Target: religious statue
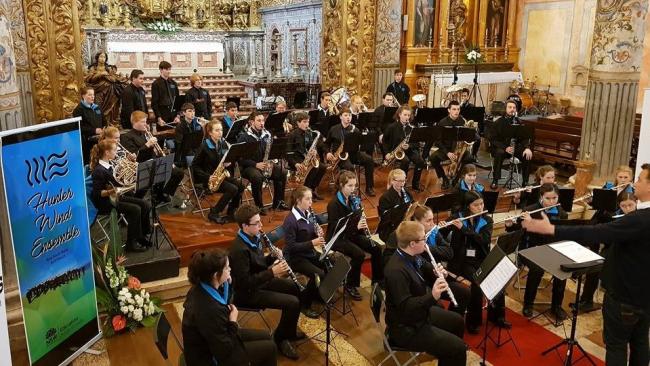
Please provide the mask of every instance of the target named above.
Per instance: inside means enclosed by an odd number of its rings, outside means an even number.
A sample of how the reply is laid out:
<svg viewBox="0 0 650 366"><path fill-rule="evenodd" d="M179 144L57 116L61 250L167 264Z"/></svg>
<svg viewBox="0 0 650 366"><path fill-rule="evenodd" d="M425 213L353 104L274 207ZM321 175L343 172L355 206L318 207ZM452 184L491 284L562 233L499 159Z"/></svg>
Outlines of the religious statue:
<svg viewBox="0 0 650 366"><path fill-rule="evenodd" d="M464 0L452 0L450 6L450 23L453 24L454 32L454 38L450 41L460 44L464 44L466 38L464 26L466 21L467 13L467 7L463 1Z"/></svg>
<svg viewBox="0 0 650 366"><path fill-rule="evenodd" d="M429 39L432 34L432 18L434 6L433 4L433 0L417 0L416 6L415 29L415 36L414 43L415 47L427 47Z"/></svg>
<svg viewBox="0 0 650 366"><path fill-rule="evenodd" d="M93 88L95 92L95 104L99 105L103 115L105 123L112 125L120 125L120 108L121 94L123 89L126 85L126 78L118 74L115 66L107 64L107 54L103 51L99 51L94 58L94 62L89 67L84 79L86 85Z"/></svg>
<svg viewBox="0 0 650 366"><path fill-rule="evenodd" d="M217 5L217 11L218 13L216 21L217 23L217 28L224 29L230 29L233 24L233 5L229 3L223 2Z"/></svg>
<svg viewBox="0 0 650 366"><path fill-rule="evenodd" d="M234 5L233 12L233 25L234 27L243 29L248 27L250 7L250 5L247 1L243 1L240 3Z"/></svg>
<svg viewBox="0 0 650 366"><path fill-rule="evenodd" d="M504 12L503 0L490 0L489 4L488 15L488 20L489 44L494 45L500 35L502 24L502 20Z"/></svg>

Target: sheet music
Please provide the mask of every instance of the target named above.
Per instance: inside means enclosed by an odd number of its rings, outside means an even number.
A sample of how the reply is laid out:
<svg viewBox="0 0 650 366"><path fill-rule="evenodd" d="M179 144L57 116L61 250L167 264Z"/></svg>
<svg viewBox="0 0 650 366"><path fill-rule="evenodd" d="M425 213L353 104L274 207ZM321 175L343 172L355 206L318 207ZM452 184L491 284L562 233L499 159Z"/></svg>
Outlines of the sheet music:
<svg viewBox="0 0 650 366"><path fill-rule="evenodd" d="M500 261L485 278L479 286L489 301L492 301L495 296L505 287L517 270L517 268L508 257L503 257Z"/></svg>
<svg viewBox="0 0 650 366"><path fill-rule="evenodd" d="M564 241L548 245L561 254L567 257L576 263L582 263L597 260L603 260L604 258L583 246L578 243L571 241Z"/></svg>
<svg viewBox="0 0 650 366"><path fill-rule="evenodd" d="M326 243L325 249L321 255L319 259L320 260L322 261L325 257L331 250L332 247L337 240L340 235L345 231L349 218L348 218L345 223L345 224L341 226L339 230L335 232L335 233L327 244ZM346 217L342 218L343 219Z"/></svg>

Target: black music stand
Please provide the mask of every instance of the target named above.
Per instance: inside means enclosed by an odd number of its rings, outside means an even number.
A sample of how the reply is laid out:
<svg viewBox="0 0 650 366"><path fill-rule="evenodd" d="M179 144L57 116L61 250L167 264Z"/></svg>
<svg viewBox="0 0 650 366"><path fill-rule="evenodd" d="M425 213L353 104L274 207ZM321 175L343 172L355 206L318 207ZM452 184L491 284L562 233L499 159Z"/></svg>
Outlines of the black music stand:
<svg viewBox="0 0 650 366"><path fill-rule="evenodd" d="M381 127L382 131L385 131L385 128L391 123L395 120L395 115L398 108L396 107L384 107L384 113L382 117L381 118Z"/></svg>
<svg viewBox="0 0 650 366"><path fill-rule="evenodd" d="M182 167L186 167L187 165L185 158L187 156L195 155L201 145L203 141L204 135L202 128L201 130L197 131L190 132L183 135L183 140L180 145L176 147L176 153L175 151L176 159L176 164Z"/></svg>
<svg viewBox="0 0 650 366"><path fill-rule="evenodd" d="M328 271L323 280L321 280L318 291L321 298L325 304L326 311L326 328L324 331L326 334L325 365L329 365L329 349L332 338L331 337L331 332L332 328L331 323L331 311L334 306L333 298L338 288L343 285L346 280L347 275L351 268L349 263L344 257L340 257L335 260L332 268ZM333 346L338 355L340 361L340 355L335 346ZM316 337L323 332L311 338L318 340Z"/></svg>
<svg viewBox="0 0 650 366"><path fill-rule="evenodd" d="M234 121L226 136L224 138L227 142L232 144L237 142L237 140L240 134L245 128L248 122L248 118L246 116L245 118L241 118Z"/></svg>
<svg viewBox="0 0 650 366"><path fill-rule="evenodd" d="M600 210L610 212L615 212L617 209L617 198L618 194L616 190L610 189L593 189L593 199L591 205L595 210Z"/></svg>
<svg viewBox="0 0 650 366"><path fill-rule="evenodd" d="M271 132L275 136L281 136L285 135L283 124L288 115L289 115L290 111L286 111L281 113L277 113L273 112L269 114L265 122L265 128Z"/></svg>
<svg viewBox="0 0 650 366"><path fill-rule="evenodd" d="M381 117L373 113L368 112L364 112L359 114L356 123L357 127L361 130L378 130L381 126Z"/></svg>
<svg viewBox="0 0 650 366"><path fill-rule="evenodd" d="M311 128L319 131L323 137L327 136L329 129L327 123L324 123L325 118L320 118L320 112L317 108L316 110L312 110L308 112L310 126Z"/></svg>
<svg viewBox="0 0 650 366"><path fill-rule="evenodd" d="M156 195L153 191L153 187L159 184L163 186L168 182L171 177L174 163L174 153L168 155L148 160L138 164L136 187L136 192L144 190L150 190L151 214L151 226L152 228L150 236L154 248L159 250L165 239L173 250L171 242L161 224L157 211L157 206ZM158 229L163 236L163 241L159 242L157 231Z"/></svg>
<svg viewBox="0 0 650 366"><path fill-rule="evenodd" d="M574 364L572 359L575 345L584 355L574 362L576 363L585 357L592 365L596 366L594 362L588 354L575 338L577 323L577 319L579 312L579 299L581 291L583 275L600 270L604 261L604 259L582 263L577 263L551 247L554 243L522 250L519 253L532 262L536 264L559 279L565 280L571 277L577 279L576 297L575 301L576 305L572 310L572 316L571 333L569 337L564 339L554 346L542 352L542 356L564 345L568 345L567 357L564 361L564 366L570 366ZM589 249L583 248L588 251Z"/></svg>
<svg viewBox="0 0 650 366"><path fill-rule="evenodd" d="M259 141L253 141L249 142L244 142L232 144L229 149L225 158L224 163L232 163L230 172L232 176L235 176L234 171L234 164L244 157L251 155L251 151L257 151L260 143ZM239 173L239 182L241 185L243 177ZM237 168L239 165L237 163Z"/></svg>
<svg viewBox="0 0 650 366"><path fill-rule="evenodd" d="M468 121L472 120L477 122L480 135L484 132L485 107L473 107L466 107L461 110L461 115Z"/></svg>
<svg viewBox="0 0 650 366"><path fill-rule="evenodd" d="M493 214L496 208L497 202L498 201L499 191L489 191L485 190L480 194L482 194L484 202L484 206L488 213Z"/></svg>
<svg viewBox="0 0 650 366"><path fill-rule="evenodd" d="M573 202L574 197L575 193L575 189L571 188L563 188L559 190L559 197L558 201L561 205L562 209L568 213L572 212Z"/></svg>
<svg viewBox="0 0 650 366"><path fill-rule="evenodd" d="M457 192L452 192L448 193L430 197L426 198L425 205L428 206L435 213L437 221L440 212L448 211L450 212L452 208L457 202Z"/></svg>
<svg viewBox="0 0 650 366"><path fill-rule="evenodd" d="M417 114L414 116L413 123L416 126L432 126L440 120L435 118L437 118L433 108L423 107L417 109Z"/></svg>
<svg viewBox="0 0 650 366"><path fill-rule="evenodd" d="M395 230L399 224L403 221L406 213L412 202L407 203L402 203L394 206L388 209L381 213L379 218L378 229L387 225L391 230L391 232ZM379 237L385 242L388 238L383 238Z"/></svg>
<svg viewBox="0 0 650 366"><path fill-rule="evenodd" d="M441 120L448 116L449 114L448 109L445 107L437 107L433 108L433 117L436 125L440 120Z"/></svg>
<svg viewBox="0 0 650 366"><path fill-rule="evenodd" d="M507 285L515 274L517 270L516 266L499 246L495 246L473 275L475 283L478 285L490 304L499 296L505 296L504 291ZM479 365L486 366L487 344L489 338L498 348L512 341L512 343L518 355L521 356L518 348L511 334L509 329L505 329L508 334L508 338L502 341L501 336L502 328L495 326L490 327L489 319L486 319L485 330L483 340L477 345L477 349L483 347L482 360ZM490 334L494 327L498 329L497 339L492 338ZM513 244L507 243L504 246L510 247Z"/></svg>
<svg viewBox="0 0 650 366"><path fill-rule="evenodd" d="M423 127L417 127L412 131L411 136L409 142L414 144L422 142L426 144L432 144L442 139L442 128L433 126L427 126Z"/></svg>
<svg viewBox="0 0 650 366"><path fill-rule="evenodd" d="M530 140L533 135L533 131L530 126L520 125L511 125L505 132L505 137L515 141L515 150L516 148L516 144L524 140ZM511 189L515 186L517 187L521 187L521 184L515 180L514 173L515 166L514 162L515 158L515 151L513 151L510 161L508 177L503 187ZM524 159L523 155L521 159ZM524 179L523 175L521 179Z"/></svg>

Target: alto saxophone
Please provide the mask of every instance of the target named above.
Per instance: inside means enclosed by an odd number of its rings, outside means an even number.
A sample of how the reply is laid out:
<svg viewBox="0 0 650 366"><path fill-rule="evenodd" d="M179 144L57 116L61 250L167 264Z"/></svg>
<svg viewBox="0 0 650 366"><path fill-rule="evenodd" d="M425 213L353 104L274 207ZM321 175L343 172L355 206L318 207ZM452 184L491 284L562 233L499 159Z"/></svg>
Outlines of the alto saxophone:
<svg viewBox="0 0 650 366"><path fill-rule="evenodd" d="M222 183L226 178L230 177L230 172L225 168L224 163L227 155L227 151L223 156L217 167L208 180L208 187L211 192L216 192L219 188ZM225 142L228 149L230 148L230 144L226 141Z"/></svg>
<svg viewBox="0 0 650 366"><path fill-rule="evenodd" d="M475 142L475 141L470 142L462 141L456 141L456 147L454 151L454 155L456 156L456 159L451 161L451 163L448 167L448 174L451 179L455 178L459 172L462 165L461 163L463 155L469 150L471 149ZM474 120L467 121L464 117L460 116L464 122L464 127L469 128L476 128L477 124Z"/></svg>
<svg viewBox="0 0 650 366"><path fill-rule="evenodd" d="M341 142L339 146L333 154L335 159L330 164L327 169L331 171L333 171L337 166L340 161L344 161L348 159L349 158L349 154L343 152L344 146L344 141L343 134L344 132L342 130L342 137ZM352 134L355 130L355 126L351 124L352 128L350 132Z"/></svg>
<svg viewBox="0 0 650 366"><path fill-rule="evenodd" d="M303 162L303 171L297 170L295 175L295 179L297 183L303 183L310 172L314 168L318 168L320 165L317 149L317 144L320 137L320 131L313 131L309 129L305 132L310 134L314 133L317 134L315 138L307 153Z"/></svg>
<svg viewBox="0 0 650 366"><path fill-rule="evenodd" d="M383 167L387 166L391 164L396 160L400 161L404 159L406 151L409 147L409 142L411 134L413 130L413 126L408 123L407 127L411 127L411 129L402 142L398 144L396 148L391 152L387 154L387 158L384 160Z"/></svg>

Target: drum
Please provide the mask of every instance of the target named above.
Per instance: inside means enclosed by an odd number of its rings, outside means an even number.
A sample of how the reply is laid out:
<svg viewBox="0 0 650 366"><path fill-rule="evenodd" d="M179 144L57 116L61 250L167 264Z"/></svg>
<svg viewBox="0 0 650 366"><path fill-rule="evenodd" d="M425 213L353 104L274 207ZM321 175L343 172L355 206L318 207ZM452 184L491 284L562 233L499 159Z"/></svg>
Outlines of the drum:
<svg viewBox="0 0 650 366"><path fill-rule="evenodd" d="M520 92L519 95L520 98L522 103L522 107L525 109L527 109L533 106L534 104L532 96L528 93L524 93Z"/></svg>

